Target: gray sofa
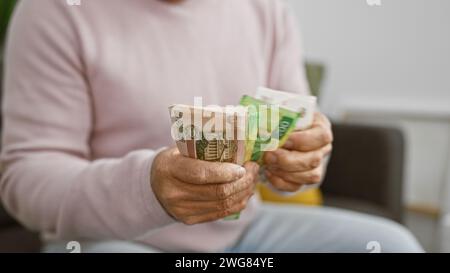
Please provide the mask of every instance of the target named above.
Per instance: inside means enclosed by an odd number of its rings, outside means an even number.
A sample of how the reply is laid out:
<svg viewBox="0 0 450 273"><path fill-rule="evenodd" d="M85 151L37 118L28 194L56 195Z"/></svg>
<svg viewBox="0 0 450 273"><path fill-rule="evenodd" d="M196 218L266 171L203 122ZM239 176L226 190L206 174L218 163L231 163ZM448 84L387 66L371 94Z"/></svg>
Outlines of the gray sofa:
<svg viewBox="0 0 450 273"><path fill-rule="evenodd" d="M404 153L404 137L402 131L396 128L369 126L350 124L336 124L332 125L335 138L333 152L322 188L324 195L325 206L334 206L386 217L401 223L403 219L403 203L402 196Z"/></svg>

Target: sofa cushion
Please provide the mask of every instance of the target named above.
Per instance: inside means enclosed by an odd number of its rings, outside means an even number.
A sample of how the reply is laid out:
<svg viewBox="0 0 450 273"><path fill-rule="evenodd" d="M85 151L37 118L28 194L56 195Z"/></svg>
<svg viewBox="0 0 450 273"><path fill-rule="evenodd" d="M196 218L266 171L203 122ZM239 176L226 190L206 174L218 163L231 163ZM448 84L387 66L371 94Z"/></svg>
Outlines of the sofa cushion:
<svg viewBox="0 0 450 273"><path fill-rule="evenodd" d="M5 210L1 205L1 202L0 205L0 230L2 227L9 226L16 224L16 222Z"/></svg>
<svg viewBox="0 0 450 273"><path fill-rule="evenodd" d="M391 219L393 220L397 220L395 216L386 208L369 201L361 201L361 199L356 199L336 196L328 194L324 194L324 205L329 207L333 207L350 210L369 214Z"/></svg>
<svg viewBox="0 0 450 273"><path fill-rule="evenodd" d="M41 247L41 242L38 234L29 231L17 225L8 227L0 227L0 253L20 253L39 252Z"/></svg>

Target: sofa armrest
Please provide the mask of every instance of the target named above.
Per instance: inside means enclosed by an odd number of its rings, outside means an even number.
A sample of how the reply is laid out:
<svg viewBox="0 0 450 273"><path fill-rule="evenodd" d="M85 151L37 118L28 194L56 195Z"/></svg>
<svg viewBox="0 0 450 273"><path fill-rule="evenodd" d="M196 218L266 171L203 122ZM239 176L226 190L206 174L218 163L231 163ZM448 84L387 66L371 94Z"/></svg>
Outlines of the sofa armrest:
<svg viewBox="0 0 450 273"><path fill-rule="evenodd" d="M395 128L361 125L342 124L337 123L332 126L335 138L333 152L322 188L326 199L327 195L370 203L387 211L391 218L398 221L402 221L402 195L404 152L404 138L401 130Z"/></svg>

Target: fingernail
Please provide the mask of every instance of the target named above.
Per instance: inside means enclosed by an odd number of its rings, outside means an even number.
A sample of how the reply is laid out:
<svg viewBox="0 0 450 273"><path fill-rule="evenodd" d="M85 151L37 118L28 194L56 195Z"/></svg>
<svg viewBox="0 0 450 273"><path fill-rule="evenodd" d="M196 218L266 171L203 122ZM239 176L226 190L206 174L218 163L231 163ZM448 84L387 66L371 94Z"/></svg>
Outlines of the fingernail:
<svg viewBox="0 0 450 273"><path fill-rule="evenodd" d="M277 158L275 154L273 153L268 153L266 157L267 163L271 164L275 164L277 162Z"/></svg>
<svg viewBox="0 0 450 273"><path fill-rule="evenodd" d="M236 172L239 177L243 177L246 173L246 169L244 167L241 166L237 167L237 168Z"/></svg>
<svg viewBox="0 0 450 273"><path fill-rule="evenodd" d="M287 140L284 145L284 147L288 149L292 149L294 145L293 141L289 140Z"/></svg>

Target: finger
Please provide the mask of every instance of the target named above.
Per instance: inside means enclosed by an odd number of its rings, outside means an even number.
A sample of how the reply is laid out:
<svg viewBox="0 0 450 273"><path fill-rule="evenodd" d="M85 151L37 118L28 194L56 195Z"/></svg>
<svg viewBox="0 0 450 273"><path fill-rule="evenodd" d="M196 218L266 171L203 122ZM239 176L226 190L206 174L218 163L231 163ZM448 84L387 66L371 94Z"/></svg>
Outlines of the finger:
<svg viewBox="0 0 450 273"><path fill-rule="evenodd" d="M278 149L273 152L266 152L264 156L264 161L269 169L279 169L290 172L301 172L311 170L321 165L324 158L326 156L332 151L332 144L329 144L316 151L305 152L291 151L284 149Z"/></svg>
<svg viewBox="0 0 450 273"><path fill-rule="evenodd" d="M173 197L179 200L207 201L223 200L235 194L245 190L249 188L254 188L256 182L255 178L258 174L259 166L254 163L250 163L245 165L247 171L245 175L240 179L236 181L228 183L210 184L202 185L180 182L177 183L177 188L180 189L175 192L179 195Z"/></svg>
<svg viewBox="0 0 450 273"><path fill-rule="evenodd" d="M247 205L249 199L246 199L234 205L232 208L220 211L212 212L200 215L189 216L182 220L184 224L190 225L208 222L218 220L233 214L238 213L245 209Z"/></svg>
<svg viewBox="0 0 450 273"><path fill-rule="evenodd" d="M258 173L259 167L258 163L250 161L247 162L243 164L245 165L243 166L246 170L254 173Z"/></svg>
<svg viewBox="0 0 450 273"><path fill-rule="evenodd" d="M192 216L213 212L224 211L222 210L232 209L234 205L239 203L251 197L254 193L256 187L252 187L245 190L235 194L223 200L207 201L183 201L174 206L172 210L175 214L179 215Z"/></svg>
<svg viewBox="0 0 450 273"><path fill-rule="evenodd" d="M292 172L307 171L313 169L317 167L321 164L324 154L322 150L307 152L290 151L285 149L278 149L272 152L266 152L264 156L264 161L268 168L273 168L280 169L284 171Z"/></svg>
<svg viewBox="0 0 450 273"><path fill-rule="evenodd" d="M323 171L323 165L321 165L313 170L304 172L285 172L277 170L270 170L271 174L280 178L288 182L289 182L302 185L308 185L320 183L322 181Z"/></svg>
<svg viewBox="0 0 450 273"><path fill-rule="evenodd" d="M235 181L243 177L246 173L246 169L236 164L219 162L209 162L185 157L180 155L173 162L175 168L171 168L173 177L188 183L197 184L202 184L225 183Z"/></svg>
<svg viewBox="0 0 450 273"><path fill-rule="evenodd" d="M255 177L258 175L259 165L253 162L249 162L244 165L246 172L245 176L238 180L237 181L225 184L219 184L213 185L214 190L208 194L215 199L213 200L222 200L226 199L235 194L246 190L250 188L250 189L254 189L257 181L256 181Z"/></svg>
<svg viewBox="0 0 450 273"><path fill-rule="evenodd" d="M282 191L293 192L298 191L300 188L302 186L296 183L293 183L286 181L279 177L275 175L268 171L266 171L265 174L268 179L273 186L277 189Z"/></svg>
<svg viewBox="0 0 450 273"><path fill-rule="evenodd" d="M306 152L316 150L324 146L325 146L333 141L333 136L330 123L323 115L319 115L315 122L310 129L300 131L296 131L290 134L290 135L283 147L286 149L293 150L302 151Z"/></svg>
<svg viewBox="0 0 450 273"><path fill-rule="evenodd" d="M249 175L253 177L254 178L258 178L259 173L259 169L260 167L258 163L249 161L244 164L244 168L246 169L246 175Z"/></svg>
<svg viewBox="0 0 450 273"><path fill-rule="evenodd" d="M331 123L330 121L323 113L319 112L315 112L314 115L313 126L318 123L321 123L329 127L331 127Z"/></svg>

